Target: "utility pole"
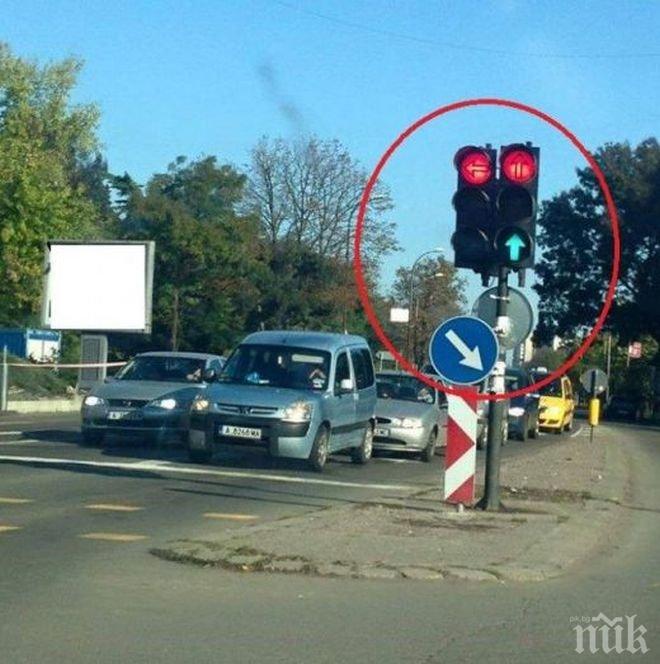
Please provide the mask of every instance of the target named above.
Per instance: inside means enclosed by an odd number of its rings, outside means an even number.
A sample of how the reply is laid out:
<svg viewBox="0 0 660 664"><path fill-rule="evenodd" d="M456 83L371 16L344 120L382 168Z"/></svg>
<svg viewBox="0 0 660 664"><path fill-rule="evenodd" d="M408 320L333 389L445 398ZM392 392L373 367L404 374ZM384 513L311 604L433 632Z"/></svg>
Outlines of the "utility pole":
<svg viewBox="0 0 660 664"><path fill-rule="evenodd" d="M3 346L2 369L2 376L0 382L0 412L5 412L8 408L8 370L7 345Z"/></svg>

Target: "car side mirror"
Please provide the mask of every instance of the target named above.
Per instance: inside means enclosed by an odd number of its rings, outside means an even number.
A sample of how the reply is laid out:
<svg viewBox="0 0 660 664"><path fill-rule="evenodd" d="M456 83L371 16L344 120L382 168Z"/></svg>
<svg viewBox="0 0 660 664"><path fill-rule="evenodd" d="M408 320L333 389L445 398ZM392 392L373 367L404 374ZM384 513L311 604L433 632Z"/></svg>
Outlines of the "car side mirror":
<svg viewBox="0 0 660 664"><path fill-rule="evenodd" d="M343 394L352 393L354 390L353 380L349 378L347 379L341 379L339 389L339 394Z"/></svg>
<svg viewBox="0 0 660 664"><path fill-rule="evenodd" d="M214 382L217 378L217 373L215 369L206 369L203 373L202 377L204 382L209 383L210 383Z"/></svg>

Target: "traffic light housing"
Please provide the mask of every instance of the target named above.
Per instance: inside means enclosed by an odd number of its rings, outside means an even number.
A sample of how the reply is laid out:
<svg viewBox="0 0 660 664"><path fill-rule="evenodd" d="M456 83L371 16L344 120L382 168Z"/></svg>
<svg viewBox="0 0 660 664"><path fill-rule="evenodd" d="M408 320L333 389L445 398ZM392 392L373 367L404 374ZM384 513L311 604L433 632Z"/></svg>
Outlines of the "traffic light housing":
<svg viewBox="0 0 660 664"><path fill-rule="evenodd" d="M537 207L539 164L540 149L528 143L502 146L498 162L496 150L490 147L465 146L456 153L454 162L458 175L457 189L452 200L456 213L456 228L451 240L455 256L454 264L458 268L469 268L486 277L497 274L500 267L506 267L516 271L533 266L536 240L535 222Z"/></svg>
<svg viewBox="0 0 660 664"><path fill-rule="evenodd" d="M533 267L536 241L536 222L540 149L529 144L514 144L501 147L499 159L499 184L496 205L497 230L495 231L494 244L498 265L517 270Z"/></svg>
<svg viewBox="0 0 660 664"><path fill-rule="evenodd" d="M494 223L494 208L497 191L496 170L496 151L490 147L465 146L456 153L454 163L458 173L457 189L452 201L456 214L456 228L451 240L455 255L455 267L470 268L477 272L483 272L487 270L493 259L492 231Z"/></svg>

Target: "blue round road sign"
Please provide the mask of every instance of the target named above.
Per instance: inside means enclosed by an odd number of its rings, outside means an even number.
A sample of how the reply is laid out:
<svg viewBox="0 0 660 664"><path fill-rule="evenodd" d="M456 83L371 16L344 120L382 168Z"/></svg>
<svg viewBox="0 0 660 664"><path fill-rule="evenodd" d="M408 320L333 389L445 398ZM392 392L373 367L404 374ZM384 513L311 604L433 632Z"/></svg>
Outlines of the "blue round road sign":
<svg viewBox="0 0 660 664"><path fill-rule="evenodd" d="M490 326L480 319L469 316L456 316L442 323L432 335L429 347L430 362L442 379L450 383L466 385L479 383L490 374L498 358L499 344L496 335Z"/></svg>

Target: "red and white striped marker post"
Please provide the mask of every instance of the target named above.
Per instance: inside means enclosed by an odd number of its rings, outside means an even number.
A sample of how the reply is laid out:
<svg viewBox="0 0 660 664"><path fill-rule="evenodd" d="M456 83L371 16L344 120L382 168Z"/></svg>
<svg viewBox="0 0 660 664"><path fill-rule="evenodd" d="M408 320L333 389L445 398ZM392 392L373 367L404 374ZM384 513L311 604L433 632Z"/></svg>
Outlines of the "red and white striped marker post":
<svg viewBox="0 0 660 664"><path fill-rule="evenodd" d="M474 387L474 398L465 398L454 395L447 395L448 406L447 417L447 436L445 452L444 497L446 502L456 504L470 504L474 502L476 459L476 442L478 426L477 403L477 389Z"/></svg>

